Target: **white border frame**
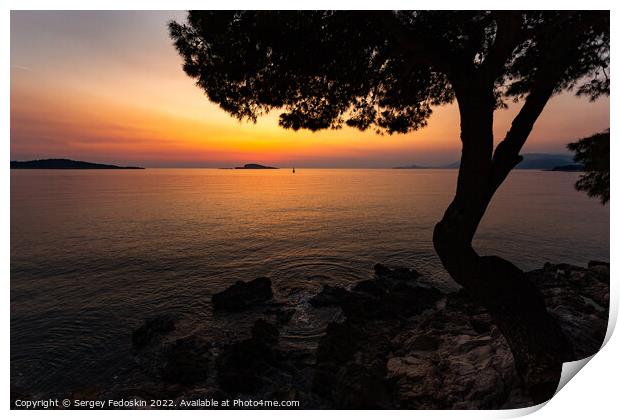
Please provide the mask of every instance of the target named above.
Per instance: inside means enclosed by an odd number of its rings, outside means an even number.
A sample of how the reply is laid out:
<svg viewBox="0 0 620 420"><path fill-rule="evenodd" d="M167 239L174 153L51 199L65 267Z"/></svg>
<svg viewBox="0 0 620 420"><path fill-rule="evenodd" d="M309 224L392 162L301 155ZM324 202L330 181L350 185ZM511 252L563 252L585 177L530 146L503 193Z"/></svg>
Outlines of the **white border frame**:
<svg viewBox="0 0 620 420"><path fill-rule="evenodd" d="M5 317L2 321L1 367L2 381L1 394L5 410L9 410L10 390L9 336L10 332L10 216L10 91L10 10L169 10L202 9L438 9L598 9L611 10L611 54L612 64L618 50L613 39L618 21L618 7L611 1L590 0L586 3L573 1L537 1L527 0L499 5L497 1L471 1L465 2L436 0L432 1L356 1L322 0L295 2L279 0L249 1L228 0L224 5L197 1L174 1L156 0L145 2L121 0L92 0L87 3L74 0L59 0L52 2L41 0L5 0L2 4L3 12L0 16L0 26L2 33L2 44L0 52L3 56L0 114L2 130L1 157L3 161L0 184L2 196L0 242L2 256L1 265L6 282L1 291ZM617 249L618 227L613 216L616 212L610 203L610 228L611 289L610 326L606 340L610 340L593 360L549 402L540 406L526 409L496 411L363 411L345 413L360 420L382 417L403 419L420 418L462 418L471 419L516 417L536 412L533 418L611 418L618 413L617 392L620 346L618 339L610 339L617 318L618 306L618 283L615 276L619 262ZM319 414L309 410L292 413L287 411L191 411L170 413L163 410L146 411L120 411L113 414L121 419L133 417L146 417L167 418L171 415L201 418L216 416L222 419L236 419L250 415L259 419L271 420L275 417L282 418L292 416L301 420L313 420L318 415L330 419L338 418L341 413L334 411L324 411ZM53 418L81 418L85 415L95 418L107 418L112 414L107 411L21 411L11 410L9 415L21 418L30 418L42 416ZM611 162L620 162L620 146L612 138L611 147ZM614 134L617 106L613 96L610 101L610 125ZM612 171L612 197L620 190L614 179L616 174L615 167Z"/></svg>

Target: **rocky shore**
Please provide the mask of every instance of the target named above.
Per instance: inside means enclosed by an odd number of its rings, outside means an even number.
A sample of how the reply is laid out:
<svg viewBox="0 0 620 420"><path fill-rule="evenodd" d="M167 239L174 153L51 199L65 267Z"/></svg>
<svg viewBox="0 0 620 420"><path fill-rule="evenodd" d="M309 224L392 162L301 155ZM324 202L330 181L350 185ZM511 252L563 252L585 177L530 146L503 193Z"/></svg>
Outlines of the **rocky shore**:
<svg viewBox="0 0 620 420"><path fill-rule="evenodd" d="M377 263L374 278L359 282L349 289L327 285L307 302L315 308L330 308L340 313L336 320L328 324L315 349L294 348L282 345L281 330L295 315L296 309L287 302L275 300L270 280L262 277L248 282L239 282L212 297L213 310L225 313L238 313L252 309L257 315L252 327L240 338L227 340L198 334L175 335L176 325L182 321L165 314L147 320L132 335L134 358L144 380L142 384L133 386L121 385L109 390L89 390L91 398L159 398L179 401L212 398L218 400L231 399L298 400L301 408L422 409L482 409L515 408L533 405L533 401L517 373L510 347L488 313L463 291L444 293L433 287L431 281L412 269L386 267ZM573 361L596 353L602 344L607 329L609 298L609 263L591 262L587 268L561 264L548 264L526 274L544 298L549 313L556 320L571 346Z"/></svg>

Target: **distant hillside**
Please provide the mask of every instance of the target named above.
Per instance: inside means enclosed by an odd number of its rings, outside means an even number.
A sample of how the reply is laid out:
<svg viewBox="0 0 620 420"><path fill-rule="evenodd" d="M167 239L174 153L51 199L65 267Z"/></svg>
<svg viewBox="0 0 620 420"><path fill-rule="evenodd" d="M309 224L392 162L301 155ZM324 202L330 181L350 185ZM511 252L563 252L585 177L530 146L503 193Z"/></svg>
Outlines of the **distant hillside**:
<svg viewBox="0 0 620 420"><path fill-rule="evenodd" d="M549 170L551 171L572 172L580 172L584 171L584 169L583 165L577 164L571 164L569 165L557 166Z"/></svg>
<svg viewBox="0 0 620 420"><path fill-rule="evenodd" d="M423 166L412 164L414 165L404 166L400 166L394 167L391 169L428 169L428 167L427 166Z"/></svg>
<svg viewBox="0 0 620 420"><path fill-rule="evenodd" d="M459 161L448 164L433 166L426 166L414 164L409 165L405 166L399 166L391 168L393 169L458 169L460 165Z"/></svg>
<svg viewBox="0 0 620 420"><path fill-rule="evenodd" d="M561 167L574 165L573 159L571 155L563 154L528 153L527 153L522 155L524 159L520 164L516 166L516 169L530 169L551 170L557 167ZM458 169L460 165L460 161L456 161L448 164L435 166L422 166L414 164L406 166L400 166L392 169Z"/></svg>
<svg viewBox="0 0 620 420"><path fill-rule="evenodd" d="M102 164L66 159L41 159L43 160L21 161L10 161L10 169L145 169L140 167L123 167L114 165Z"/></svg>
<svg viewBox="0 0 620 420"><path fill-rule="evenodd" d="M562 166L574 164L573 158L571 155L563 154L555 154L533 153L529 154L523 154L524 159L515 169L542 169L547 170L558 166Z"/></svg>
<svg viewBox="0 0 620 420"><path fill-rule="evenodd" d="M235 167L235 169L277 169L279 168L266 166L254 163L248 163L250 164L246 164L242 167Z"/></svg>
<svg viewBox="0 0 620 420"><path fill-rule="evenodd" d="M441 169L458 169L460 166L460 161L457 161L450 163L436 167L436 168Z"/></svg>

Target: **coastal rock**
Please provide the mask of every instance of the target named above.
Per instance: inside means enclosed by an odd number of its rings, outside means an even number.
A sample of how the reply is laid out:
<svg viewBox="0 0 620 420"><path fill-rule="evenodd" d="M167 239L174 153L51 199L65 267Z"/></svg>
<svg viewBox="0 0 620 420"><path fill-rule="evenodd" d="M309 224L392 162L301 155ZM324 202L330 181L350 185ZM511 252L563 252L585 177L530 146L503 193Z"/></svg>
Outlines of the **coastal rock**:
<svg viewBox="0 0 620 420"><path fill-rule="evenodd" d="M375 270L375 279L362 281L338 298L346 318L342 323L330 323L318 349L313 390L330 401L329 405L338 408L480 409L516 408L534 405L534 400L518 374L510 346L485 308L477 304L463 291L445 294L417 283L418 276L378 266ZM593 263L587 269L566 265L549 265L526 274L544 298L548 311L557 321L575 351L574 359L593 355L600 347L607 327L609 291L609 270L605 263Z"/></svg>
<svg viewBox="0 0 620 420"><path fill-rule="evenodd" d="M432 288L401 283L397 283L385 292L373 293L368 293L368 285L364 292L354 291L350 293L341 306L345 315L348 317L361 320L366 319L398 319L411 316L421 312L421 311L434 305L442 295L437 289Z"/></svg>
<svg viewBox="0 0 620 420"><path fill-rule="evenodd" d="M439 291L431 287L423 286L415 280L421 276L417 271L404 268L390 269L378 263L375 267L375 279L365 280L358 283L349 291L343 288L324 285L320 293L310 299L309 303L316 307L331 306L337 305L341 306L346 316L352 319L389 319L413 315L429 305L433 305L441 295Z"/></svg>
<svg viewBox="0 0 620 420"><path fill-rule="evenodd" d="M184 338L178 339L165 349L165 363L161 371L161 375L165 382L176 384L191 385L206 380L209 372L210 355L208 346L196 336L192 336Z"/></svg>
<svg viewBox="0 0 620 420"><path fill-rule="evenodd" d="M393 381L388 378L387 362L391 351L390 341L400 328L402 320L436 306L437 301L441 296L440 292L434 289L420 286L413 282L419 276L408 270L394 271L379 265L375 269L375 279L358 283L351 292L339 292L340 304L346 317L345 321L338 323L333 322L328 325L326 333L319 344L313 390L320 395L332 401L333 405L338 408L385 408L394 407L396 396L393 389Z"/></svg>
<svg viewBox="0 0 620 420"><path fill-rule="evenodd" d="M385 282L395 282L412 281L418 279L422 275L413 268L401 267L389 268L382 264L378 263L374 267L375 277Z"/></svg>
<svg viewBox="0 0 620 420"><path fill-rule="evenodd" d="M323 285L323 289L316 295L309 300L310 304L315 307L321 307L337 305L341 303L346 297L348 293L346 289L339 287L335 287L328 285Z"/></svg>
<svg viewBox="0 0 620 420"><path fill-rule="evenodd" d="M216 310L239 311L271 299L273 296L270 279L266 277L261 277L248 282L239 281L225 290L221 292L214 294L212 298L212 302Z"/></svg>
<svg viewBox="0 0 620 420"><path fill-rule="evenodd" d="M158 315L148 319L137 329L132 334L132 343L135 349L140 349L150 344L154 338L167 334L175 329L175 320L173 316L164 314L165 315Z"/></svg>
<svg viewBox="0 0 620 420"><path fill-rule="evenodd" d="M375 321L359 324L350 320L346 320L341 323L330 323L327 328L326 334L320 342L317 352L316 368L312 386L313 391L320 396L330 401L330 406L335 408L350 409L381 409L393 407L391 384L387 381L386 360L389 349L389 337L395 326L393 322Z"/></svg>
<svg viewBox="0 0 620 420"><path fill-rule="evenodd" d="M218 376L218 382L223 390L233 393L249 393L257 391L264 383L267 376L267 372L277 366L281 354L276 347L279 336L279 331L275 326L259 318L252 328L252 338L233 343L224 350L217 360Z"/></svg>
<svg viewBox="0 0 620 420"><path fill-rule="evenodd" d="M252 338L257 341L264 343L273 345L277 344L279 337L279 332L278 328L274 325L262 319L258 319L254 324L251 330Z"/></svg>
<svg viewBox="0 0 620 420"><path fill-rule="evenodd" d="M293 308L278 307L274 308L269 308L264 311L264 314L272 316L278 325L283 325L288 324L297 311Z"/></svg>
<svg viewBox="0 0 620 420"><path fill-rule="evenodd" d="M407 320L391 342L392 349L387 362L387 379L394 381L395 394L400 408L417 409L435 409L500 408L506 404L513 389L522 387L514 363L513 357L507 342L484 309L470 302L462 292L449 296L444 309L433 309ZM532 399L527 399L522 403L529 406Z"/></svg>
<svg viewBox="0 0 620 420"><path fill-rule="evenodd" d="M566 337L573 347L573 361L594 355L602 346L607 329L609 313L609 265L601 262L591 262L587 269L566 264L546 264L542 269L529 272L528 276L542 294L546 304L548 312L555 318Z"/></svg>
<svg viewBox="0 0 620 420"><path fill-rule="evenodd" d="M295 311L284 302L271 302L263 307L263 319L256 319L246 337L233 342L209 340L209 344L194 335L160 347L150 345L147 352L160 352L154 363L166 384L166 392L176 395L200 395L198 389L229 398L239 395L267 399L296 399L302 401L302 408L403 409L505 409L531 406L535 404L531 389L526 387L517 369L511 347L487 310L462 290L446 294L428 285L433 283L414 270L389 268L378 264L373 278L359 282L348 289L327 286L313 299L318 306L340 306L338 318L330 318L317 348L290 346L288 332L308 316L320 316L323 311L296 309L302 312L291 325L284 326ZM592 355L600 348L607 325L609 298L609 264L594 261L585 268L562 264L547 266L524 274L541 295L548 312L558 324L574 351L574 359ZM255 286L244 283L226 290L236 298ZM239 299L254 306L271 294L271 287L261 300ZM279 328L287 331L281 340Z"/></svg>
<svg viewBox="0 0 620 420"><path fill-rule="evenodd" d="M317 366L313 390L329 399L336 408L399 408L418 409L499 408L508 403L528 405L530 399L509 402L508 399L515 388L522 389L508 344L484 310L474 304L462 293L442 298L445 306L434 304L440 295L418 307L417 313L411 314L410 310L392 314L394 318L383 320L360 318L358 313L350 314L344 322L330 324L317 352ZM385 304L385 300L379 300L378 304Z"/></svg>
<svg viewBox="0 0 620 420"><path fill-rule="evenodd" d="M282 309L278 311L277 311L275 315L276 315L276 319L279 324L282 325L287 324L292 318L295 315L296 311L295 309Z"/></svg>

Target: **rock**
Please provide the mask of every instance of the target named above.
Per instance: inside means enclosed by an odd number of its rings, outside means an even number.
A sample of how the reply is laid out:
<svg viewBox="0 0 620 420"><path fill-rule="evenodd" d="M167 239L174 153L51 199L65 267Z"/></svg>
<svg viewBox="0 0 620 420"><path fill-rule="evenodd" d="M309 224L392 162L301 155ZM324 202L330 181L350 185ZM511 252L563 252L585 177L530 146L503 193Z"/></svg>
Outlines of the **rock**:
<svg viewBox="0 0 620 420"><path fill-rule="evenodd" d="M358 324L348 319L341 323L330 323L317 351L316 370L312 386L315 393L331 401L330 408L357 409L363 408L370 409L388 408L393 406L389 382L385 380L386 374L386 356L389 350L389 336L395 326L393 322L373 321Z"/></svg>
<svg viewBox="0 0 620 420"><path fill-rule="evenodd" d="M317 359L319 363L324 362L331 363L335 366L352 359L355 352L359 347L358 343L363 337L363 331L359 328L353 328L350 322L345 321L341 323L335 322L328 324L325 335L321 340L320 344L317 350Z"/></svg>
<svg viewBox="0 0 620 420"><path fill-rule="evenodd" d="M248 282L239 281L224 291L214 294L212 298L212 302L216 310L239 311L269 300L274 296L271 287L271 280L266 277L261 277Z"/></svg>
<svg viewBox="0 0 620 420"><path fill-rule="evenodd" d="M144 324L137 329L132 334L132 344L136 349L140 349L150 344L153 339L159 336L165 335L175 329L175 321L173 317L169 315L158 315L145 321Z"/></svg>
<svg viewBox="0 0 620 420"><path fill-rule="evenodd" d="M287 324L292 318L296 312L296 310L294 309L282 309L276 312L276 318L278 323L282 325Z"/></svg>
<svg viewBox="0 0 620 420"><path fill-rule="evenodd" d="M328 306L339 305L346 297L348 293L346 289L339 287L335 287L327 285L324 285L322 290L316 295L309 300L310 304L315 307L323 307Z"/></svg>
<svg viewBox="0 0 620 420"><path fill-rule="evenodd" d="M161 375L165 382L176 384L191 385L206 380L209 372L209 368L210 356L208 346L193 335L189 337L183 338L177 340L165 349L165 363L161 371Z"/></svg>
<svg viewBox="0 0 620 420"><path fill-rule="evenodd" d="M466 292L486 309L491 316L494 324L498 327L509 343L517 371L527 387L536 404L545 402L553 396L561 376L562 364L571 359L572 347L556 321L548 312L542 295L525 273L509 261L496 256L483 256L478 259L476 286L470 286Z"/></svg>
<svg viewBox="0 0 620 420"><path fill-rule="evenodd" d="M269 370L277 367L281 354L276 347L278 340L279 333L276 327L263 320L257 320L252 328L252 337L232 344L226 348L217 360L218 376L218 382L223 390L234 393L250 393L255 392L264 385Z"/></svg>
<svg viewBox="0 0 620 420"><path fill-rule="evenodd" d="M381 295L373 297L378 305L385 306L389 302L398 302L389 295L403 293L413 300L415 310L397 304L394 311L372 311L372 317L358 311L347 312L347 319L341 323L330 323L317 351L317 366L312 389L329 400L332 408L398 408L421 409L476 408L497 408L506 405L513 389L522 388L508 344L483 308L476 305L462 292L449 296L444 307L435 303L442 296L436 291L422 292L415 287L406 286L404 293L400 284ZM346 301L363 299L362 293L352 293ZM469 320L473 318L481 331L477 332ZM411 290L417 291L420 299L417 303ZM528 405L530 399L513 403ZM373 318L377 313L383 317Z"/></svg>
<svg viewBox="0 0 620 420"><path fill-rule="evenodd" d="M378 266L375 270L375 279L360 282L349 291L329 293L336 296L346 318L342 323L330 323L318 347L313 391L329 401L328 406L334 408L481 409L514 408L532 406L540 399L540 390L527 386L520 375L508 342L487 310L462 291L445 295L434 289L422 286L415 275ZM588 269L565 265L548 265L543 269L523 274L537 291L548 312L566 336L568 348L575 347L574 357L586 357L599 349L607 327L609 282L608 267L604 264L591 264ZM542 369L536 374L553 376L555 372L545 373L546 366L533 366L533 370Z"/></svg>
<svg viewBox="0 0 620 420"><path fill-rule="evenodd" d="M603 343L607 328L609 315L609 268L607 264L591 262L587 269L566 264L546 264L543 269L532 271L526 274L540 291L543 296L548 311L557 322L573 348L572 360L576 360L591 356L599 350Z"/></svg>
<svg viewBox="0 0 620 420"><path fill-rule="evenodd" d="M260 342L273 345L277 344L279 337L279 331L275 325L269 323L262 319L258 319L254 324L251 330L252 338Z"/></svg>
<svg viewBox="0 0 620 420"><path fill-rule="evenodd" d="M351 409L360 408L393 408L395 404L391 381L387 379L387 363L389 356L391 339L399 330L402 320L434 307L441 295L436 289L418 286L414 279L420 277L413 271L402 269L395 271L379 265L375 267L376 278L358 283L351 292L328 290L330 298L335 295L338 299L330 299L329 302L338 301L346 318L343 323L330 323L324 336L319 343L313 390L320 395L329 399L335 408ZM419 347L433 347L433 338L419 339Z"/></svg>
<svg viewBox="0 0 620 420"><path fill-rule="evenodd" d="M391 275L392 271L391 269L387 267L380 263L376 263L374 267L374 271L376 276L379 277L387 276Z"/></svg>
<svg viewBox="0 0 620 420"><path fill-rule="evenodd" d="M379 364L351 363L345 369L341 369L335 380L334 388L335 402L336 406L345 409L387 409L393 407L391 384L385 378L385 367Z"/></svg>
<svg viewBox="0 0 620 420"><path fill-rule="evenodd" d="M354 319L394 319L411 316L433 306L441 296L440 292L433 288L411 285L407 283L394 283L391 287L383 284L379 281L375 281L376 285L372 287L369 281L360 289L355 287L353 292L348 293L340 305L347 317Z"/></svg>
<svg viewBox="0 0 620 420"><path fill-rule="evenodd" d="M463 290L446 294L429 286L433 282L423 278L414 270L389 268L378 264L374 278L352 285L350 290L326 285L311 301L316 306L339 306L338 322L330 321L316 348L291 346L288 339L280 341L279 327L289 321L295 310L282 302L272 302L261 307L265 318L255 321L247 338L230 343L226 341L207 345L197 337L180 339L165 347L153 364L167 383L165 390L171 396L212 394L223 400L237 395L258 399L298 399L304 408L393 409L509 409L535 405L534 391L525 384L508 341L487 309L476 302ZM584 268L563 264L548 264L542 269L523 274L539 294L549 315L557 324L574 350L573 357L586 357L597 351L602 342L607 325L609 298L609 265L595 262ZM256 284L240 282L220 294L226 308L245 308L271 298L271 288L257 300L246 296ZM155 337L168 329L158 327L161 323L148 321L139 335ZM156 353L160 347L152 346L137 355ZM312 317L324 311L310 311L308 315L302 311L300 315ZM504 271L493 271L498 278Z"/></svg>
<svg viewBox="0 0 620 420"><path fill-rule="evenodd" d="M610 267L610 266L609 262L606 262L593 260L588 263L588 269L591 269L598 266L604 266L608 268Z"/></svg>
<svg viewBox="0 0 620 420"><path fill-rule="evenodd" d="M341 306L346 316L352 318L383 319L395 318L405 316L410 316L434 304L442 294L438 290L420 285L415 281L419 276L415 270L402 269L392 270L379 264L375 267L375 271L381 273L376 279L361 281L349 291L343 288L324 285L322 291L310 299L309 303L316 307L333 306Z"/></svg>
<svg viewBox="0 0 620 420"><path fill-rule="evenodd" d="M353 287L352 291L366 293L375 296L379 296L385 294L387 291L387 289L383 283L379 281L375 280L364 280L359 282Z"/></svg>
<svg viewBox="0 0 620 420"><path fill-rule="evenodd" d="M412 268L396 267L391 269L379 263L374 266L374 270L376 278L385 280L408 281L412 281L418 279L422 275Z"/></svg>
<svg viewBox="0 0 620 420"><path fill-rule="evenodd" d="M508 343L493 324L489 314L479 315L490 328L483 332L477 332L471 325L468 312L484 313L484 309L473 304L462 293L451 298L444 309L432 309L407 320L391 341L392 351L387 362L387 377L395 383L394 392L400 408L413 409L463 409L472 408L483 409L498 408L506 405L511 389L521 387Z"/></svg>
<svg viewBox="0 0 620 420"><path fill-rule="evenodd" d="M292 308L268 308L264 313L268 315L271 315L275 317L275 321L280 325L284 325L290 322L290 321L296 312L296 309Z"/></svg>

